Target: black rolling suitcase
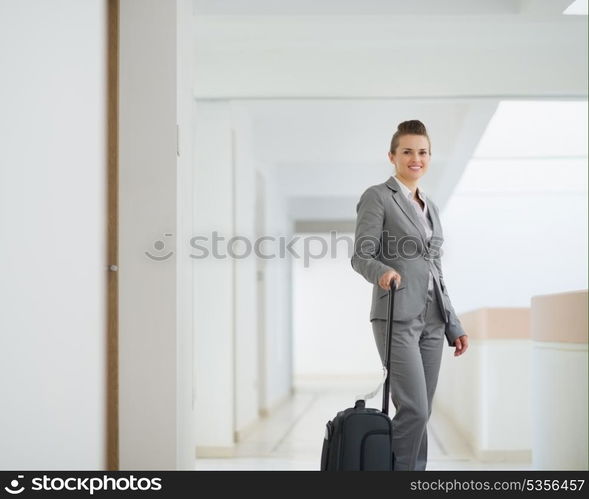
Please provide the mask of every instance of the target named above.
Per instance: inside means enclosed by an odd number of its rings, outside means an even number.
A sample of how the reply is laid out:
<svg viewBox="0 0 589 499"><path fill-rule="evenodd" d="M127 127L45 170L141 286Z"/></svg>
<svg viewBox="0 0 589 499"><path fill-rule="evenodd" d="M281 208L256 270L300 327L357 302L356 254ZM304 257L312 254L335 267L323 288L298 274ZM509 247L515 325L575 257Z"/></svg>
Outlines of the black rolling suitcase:
<svg viewBox="0 0 589 499"><path fill-rule="evenodd" d="M393 322L394 295L396 287L395 281L391 281L391 289L389 293L386 348L386 360L383 370L385 375L383 390L382 411L372 408L365 408L365 399L370 398L376 394L380 386L372 393L356 400L354 407L338 412L335 418L327 423L321 458L321 471L392 471L394 467L394 456L392 450L392 423L388 413L389 406L390 374L387 369L390 363L392 326Z"/></svg>

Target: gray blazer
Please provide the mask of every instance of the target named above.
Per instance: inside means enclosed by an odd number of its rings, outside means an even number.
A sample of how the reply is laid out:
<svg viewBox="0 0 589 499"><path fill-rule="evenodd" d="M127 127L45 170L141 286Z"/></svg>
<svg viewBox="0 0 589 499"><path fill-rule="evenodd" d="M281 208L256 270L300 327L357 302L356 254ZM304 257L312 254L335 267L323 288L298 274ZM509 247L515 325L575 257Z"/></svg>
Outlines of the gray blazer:
<svg viewBox="0 0 589 499"><path fill-rule="evenodd" d="M369 187L362 195L357 205L357 215L354 248L354 253L351 260L352 267L373 285L370 319L387 319L388 292L378 285L379 278L387 271L394 270L401 275L401 284L395 295L395 320L403 321L415 318L424 310L426 303L430 269L434 278L434 287L446 325L445 334L449 345L452 346L457 337L466 334L453 308L444 282L440 258L443 235L437 206L427 196L428 212L432 223L433 233L429 244L426 243L426 234L417 214L409 201L403 194L395 178L391 176L386 182Z"/></svg>

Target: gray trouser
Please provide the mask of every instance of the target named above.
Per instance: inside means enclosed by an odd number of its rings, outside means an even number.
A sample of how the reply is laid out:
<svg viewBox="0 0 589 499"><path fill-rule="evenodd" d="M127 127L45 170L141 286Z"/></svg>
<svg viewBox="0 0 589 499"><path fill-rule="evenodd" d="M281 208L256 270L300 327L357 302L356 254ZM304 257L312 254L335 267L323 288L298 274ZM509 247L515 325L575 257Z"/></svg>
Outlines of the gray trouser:
<svg viewBox="0 0 589 499"><path fill-rule="evenodd" d="M392 421L393 427L393 451L395 455L395 470L425 470L427 461L427 434L426 425L431 414L432 402L437 383L444 343L444 334L445 326L439 309L435 292L431 289L428 294L426 308L419 317L406 321L393 321L393 330L391 342L390 384L391 390L391 399L396 409L395 415ZM372 323L373 333L382 363L385 357L386 321L375 319Z"/></svg>

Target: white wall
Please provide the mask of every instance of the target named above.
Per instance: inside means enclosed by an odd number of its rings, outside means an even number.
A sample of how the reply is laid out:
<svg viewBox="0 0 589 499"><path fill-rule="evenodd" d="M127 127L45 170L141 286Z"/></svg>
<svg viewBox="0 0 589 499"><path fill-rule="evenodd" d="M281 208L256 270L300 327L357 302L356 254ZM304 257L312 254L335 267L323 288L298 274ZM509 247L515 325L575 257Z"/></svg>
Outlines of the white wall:
<svg viewBox="0 0 589 499"><path fill-rule="evenodd" d="M445 247L444 272L455 308L459 313L483 307L529 306L531 295L566 291L587 288L587 194L570 194L564 193L547 194L508 193L484 196L473 193L458 194L450 200L449 205L442 216L446 240Z"/></svg>
<svg viewBox="0 0 589 499"><path fill-rule="evenodd" d="M106 376L106 291L105 287L106 269L106 152L106 2L102 0L49 2L38 0L0 3L0 66L2 70L2 91L0 95L0 229L5 241L0 252L0 299L3 306L0 316L0 397L4 404L0 416L0 469L104 469L106 465Z"/></svg>
<svg viewBox="0 0 589 499"><path fill-rule="evenodd" d="M260 389L258 370L258 346L256 262L254 252L250 251L247 257L234 259L235 285L235 327L234 332L235 346L235 430L239 433L249 428L258 418L259 393ZM253 145L251 119L246 110L236 103L232 103L234 160L235 234L240 237L246 237L252 247L255 239L255 168L252 150ZM234 248L236 256L244 256L249 247L241 240Z"/></svg>
<svg viewBox="0 0 589 499"><path fill-rule="evenodd" d="M224 240L218 247L224 258L218 260L211 255L205 259L194 259L193 263L196 275L195 290L196 359L197 443L202 453L218 453L220 448L231 448L234 442L234 432L243 432L257 420L259 395L256 284L256 263L252 252L244 258L247 245L241 240L227 247L231 237L247 238L249 244L254 245L255 173L251 147L251 127L247 113L237 105L227 102L198 102L196 106L195 159L195 233L210 238L215 230ZM210 242L202 244L211 249ZM232 258L230 252L239 257ZM211 404L216 410L210 411Z"/></svg>
<svg viewBox="0 0 589 499"><path fill-rule="evenodd" d="M177 123L186 128L187 115L177 110L191 104L182 72L178 70L179 55L178 42L182 40L184 27L178 20L190 10L183 0L165 3L154 0L122 0L120 4L119 135L119 349L120 370L119 383L120 469L192 469L194 453L190 416L192 369L191 358L181 348L191 343L190 317L184 307L188 301L184 293L191 288L189 267L183 267L185 254L182 237L190 223L184 219L189 191L181 183L190 181L187 167L190 149L185 146L186 155L177 160ZM160 261L147 257L146 252L156 257L165 257ZM154 246L160 240L163 248Z"/></svg>
<svg viewBox="0 0 589 499"><path fill-rule="evenodd" d="M227 242L234 236L247 237L252 247L255 241L255 168L264 170L266 198L266 232L276 238L290 230L290 223L286 215L286 203L270 167L257 165L251 149L251 121L247 112L239 103L198 101L195 105L194 235L207 237L209 241L197 243L209 251L207 258L194 258L195 384L197 448L200 455L216 455L230 453L234 443L235 432L240 435L258 419L258 409L269 410L290 393L292 381L290 331L290 273L288 260L276 258L267 261L265 269L266 289L265 318L266 328L264 369L259 369L258 344L256 263L253 252L246 258L231 258ZM212 257L212 232L225 239L218 244L219 253L225 258ZM244 255L245 245L241 242L231 245L235 255ZM201 250L193 248L194 255L202 255Z"/></svg>
<svg viewBox="0 0 589 499"><path fill-rule="evenodd" d="M294 366L295 376L327 375L379 375L381 363L369 320L372 286L359 274L352 269L350 262L354 233L338 233L334 236L343 239L335 246L329 233L309 234L296 234L301 237L294 248L301 257L293 261ZM304 257L306 253L308 257L307 267ZM323 250L325 257L318 259ZM368 392L372 386L367 386Z"/></svg>
<svg viewBox="0 0 589 499"><path fill-rule="evenodd" d="M444 248L444 274L454 306L459 313L483 307L528 307L532 296L587 288L588 258L587 235L587 101L531 101L527 102L502 102L490 123L475 154L442 214L445 239Z"/></svg>
<svg viewBox="0 0 589 499"><path fill-rule="evenodd" d="M199 103L195 105L194 231L194 235L207 237L209 241L197 243L209 249L209 257L193 259L194 285L195 374L196 444L202 455L204 448L229 449L233 446L235 377L234 372L234 293L235 279L232 260L228 258L214 258L211 253L212 247L210 239L214 231L226 239L219 247L221 254L227 255L226 243L234 231L233 161L230 105L226 103ZM191 252L197 256L202 253L194 248Z"/></svg>
<svg viewBox="0 0 589 499"><path fill-rule="evenodd" d="M266 333L265 342L265 370L266 374L265 389L261 406L265 412L270 411L287 398L291 392L293 378L292 355L293 348L292 311L292 281L291 258L286 249L281 252L280 245L280 237L286 242L293 236L293 223L289 216L284 184L278 168L268 164L258 163L257 167L264 174L266 199L265 216L266 234L274 238L275 243L271 251L278 257L265 260L265 327Z"/></svg>

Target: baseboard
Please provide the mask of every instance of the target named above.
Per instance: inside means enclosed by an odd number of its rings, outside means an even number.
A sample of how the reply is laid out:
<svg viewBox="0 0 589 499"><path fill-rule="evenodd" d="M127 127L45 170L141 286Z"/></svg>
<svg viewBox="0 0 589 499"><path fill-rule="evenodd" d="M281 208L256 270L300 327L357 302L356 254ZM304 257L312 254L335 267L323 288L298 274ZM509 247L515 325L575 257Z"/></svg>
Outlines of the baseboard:
<svg viewBox="0 0 589 499"><path fill-rule="evenodd" d="M265 418L269 417L279 408L289 400L294 394L294 389L295 388L291 387L287 394L282 397L273 403L270 407L266 408L260 408L259 413L260 417Z"/></svg>
<svg viewBox="0 0 589 499"><path fill-rule="evenodd" d="M204 447L196 446L196 458L229 458L234 457L235 451L234 447Z"/></svg>
<svg viewBox="0 0 589 499"><path fill-rule="evenodd" d="M531 449L527 450L491 450L473 449L476 459L482 462L491 463L499 463L503 462L508 463L532 463L532 453Z"/></svg>
<svg viewBox="0 0 589 499"><path fill-rule="evenodd" d="M234 431L234 438L235 442L240 442L250 435L259 427L260 423L260 418L253 420L242 428L238 430Z"/></svg>

